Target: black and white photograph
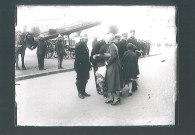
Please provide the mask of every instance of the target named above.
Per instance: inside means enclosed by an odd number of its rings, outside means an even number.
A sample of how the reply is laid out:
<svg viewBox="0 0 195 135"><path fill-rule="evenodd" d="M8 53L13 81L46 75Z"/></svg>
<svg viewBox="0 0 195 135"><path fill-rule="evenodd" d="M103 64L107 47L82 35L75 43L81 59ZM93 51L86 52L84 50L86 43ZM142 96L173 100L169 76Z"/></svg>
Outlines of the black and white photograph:
<svg viewBox="0 0 195 135"><path fill-rule="evenodd" d="M178 95L177 80L177 52L178 46L176 40L177 28L175 24L176 10L176 6L157 6L153 5L141 6L108 6L98 5L94 6L86 5L78 6L74 5L16 5L15 34L15 100L16 108L15 112L16 126L40 126L61 127L78 126L172 126L176 125L177 114L176 103Z"/></svg>

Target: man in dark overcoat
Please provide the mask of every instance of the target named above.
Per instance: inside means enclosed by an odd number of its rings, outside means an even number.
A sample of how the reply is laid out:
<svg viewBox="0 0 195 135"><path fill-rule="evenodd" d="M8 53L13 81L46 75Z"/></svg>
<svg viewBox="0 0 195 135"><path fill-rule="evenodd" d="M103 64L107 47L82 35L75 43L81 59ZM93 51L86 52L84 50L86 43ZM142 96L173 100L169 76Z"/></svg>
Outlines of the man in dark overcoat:
<svg viewBox="0 0 195 135"><path fill-rule="evenodd" d="M121 59L125 51L127 51L127 44L126 37L123 37L121 41L119 42L118 51L119 55L119 59Z"/></svg>
<svg viewBox="0 0 195 135"><path fill-rule="evenodd" d="M58 38L56 46L56 50L58 57L58 69L63 69L62 64L63 58L65 53L65 49L62 42L63 38L61 35L58 35Z"/></svg>
<svg viewBox="0 0 195 135"><path fill-rule="evenodd" d="M81 37L80 42L76 45L75 50L75 57L74 68L76 72L77 75L76 80L76 84L78 92L78 94L79 98L83 99L88 96L91 96L85 92L87 81L88 83L89 75L89 71L91 67L91 66L89 58L89 51L87 45L87 41L88 41L87 37Z"/></svg>
<svg viewBox="0 0 195 135"><path fill-rule="evenodd" d="M44 60L46 52L47 46L44 40L43 41L43 37L42 34L39 38L38 44L37 47L37 54L38 64L39 70L45 70L44 67Z"/></svg>

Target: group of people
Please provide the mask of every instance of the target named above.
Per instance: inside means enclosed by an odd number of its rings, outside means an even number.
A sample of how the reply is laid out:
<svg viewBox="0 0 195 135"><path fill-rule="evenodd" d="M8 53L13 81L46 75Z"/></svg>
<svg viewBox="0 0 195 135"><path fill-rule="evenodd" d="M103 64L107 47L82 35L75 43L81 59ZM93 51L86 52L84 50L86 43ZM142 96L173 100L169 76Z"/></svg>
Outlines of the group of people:
<svg viewBox="0 0 195 135"><path fill-rule="evenodd" d="M133 36L128 39L124 37L122 40L118 41L114 34L107 34L103 40L97 41L97 39L93 40L92 47L91 56L89 56L89 51L87 45L87 41L88 41L87 37L82 37L80 41L75 48L75 59L74 68L77 74L76 80L76 84L79 98L83 99L86 97L90 96L90 94L86 93L86 85L89 78L89 72L93 64L94 75L97 93L104 96L106 99L105 103L113 105L120 103L120 97L123 93L122 89L127 86L129 89L129 95L132 95L132 92L137 89L138 84L137 84L136 80L139 74L138 58L140 55L141 51L137 49L137 45L136 40Z"/></svg>
<svg viewBox="0 0 195 135"><path fill-rule="evenodd" d="M38 66L39 70L45 70L44 65L44 59L46 54L47 46L46 41L43 40L43 36L41 35L40 35L37 42L35 46L32 46L34 47L30 49L32 50L37 47L37 52ZM63 69L62 65L64 54L65 56L65 51L64 46L62 40L63 42L63 37L60 35L58 35L56 46L56 50L58 58L58 69Z"/></svg>

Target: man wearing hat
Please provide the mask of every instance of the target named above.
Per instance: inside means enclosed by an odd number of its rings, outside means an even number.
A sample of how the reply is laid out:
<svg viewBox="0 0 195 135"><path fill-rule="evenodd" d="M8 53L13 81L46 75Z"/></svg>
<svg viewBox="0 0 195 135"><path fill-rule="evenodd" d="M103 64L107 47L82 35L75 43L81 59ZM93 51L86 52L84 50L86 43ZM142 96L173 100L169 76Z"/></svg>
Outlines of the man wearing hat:
<svg viewBox="0 0 195 135"><path fill-rule="evenodd" d="M79 43L78 42L75 48L75 57L74 68L77 74L76 83L79 98L84 99L86 97L91 96L85 92L87 81L88 83L89 75L89 71L91 67L91 65L89 59L89 51L87 45L88 38L83 36L82 36Z"/></svg>
<svg viewBox="0 0 195 135"><path fill-rule="evenodd" d="M44 60L46 52L47 47L45 41L43 39L43 35L40 35L38 42L37 48L37 52L38 64L39 70L45 70L44 67Z"/></svg>
<svg viewBox="0 0 195 135"><path fill-rule="evenodd" d="M56 46L56 50L58 57L58 69L63 69L62 65L63 57L65 53L64 47L62 43L62 40L63 38L59 33Z"/></svg>

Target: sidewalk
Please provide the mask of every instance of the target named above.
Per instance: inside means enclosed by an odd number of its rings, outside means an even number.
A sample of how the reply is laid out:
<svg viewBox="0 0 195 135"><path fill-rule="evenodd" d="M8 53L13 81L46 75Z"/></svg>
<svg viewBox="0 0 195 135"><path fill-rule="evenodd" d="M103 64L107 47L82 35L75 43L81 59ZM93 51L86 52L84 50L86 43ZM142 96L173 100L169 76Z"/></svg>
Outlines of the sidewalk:
<svg viewBox="0 0 195 135"><path fill-rule="evenodd" d="M63 62L62 67L63 65L64 69L58 69L57 65L58 63L58 59L53 57L48 59L46 59L45 58L44 63L46 70L40 70L38 69L38 65L36 53L36 49L32 51L31 51L27 49L26 52L25 59L24 57L25 61L26 70L22 70L21 65L21 60L19 57L19 64L20 70L15 70L15 81L17 81L31 78L38 77L42 76L47 75L64 72L75 70L73 69L74 65L74 59L68 58L70 59L64 59ZM153 49L151 51L149 56L144 56L139 58L146 58L150 56L153 56L161 54L159 50Z"/></svg>

